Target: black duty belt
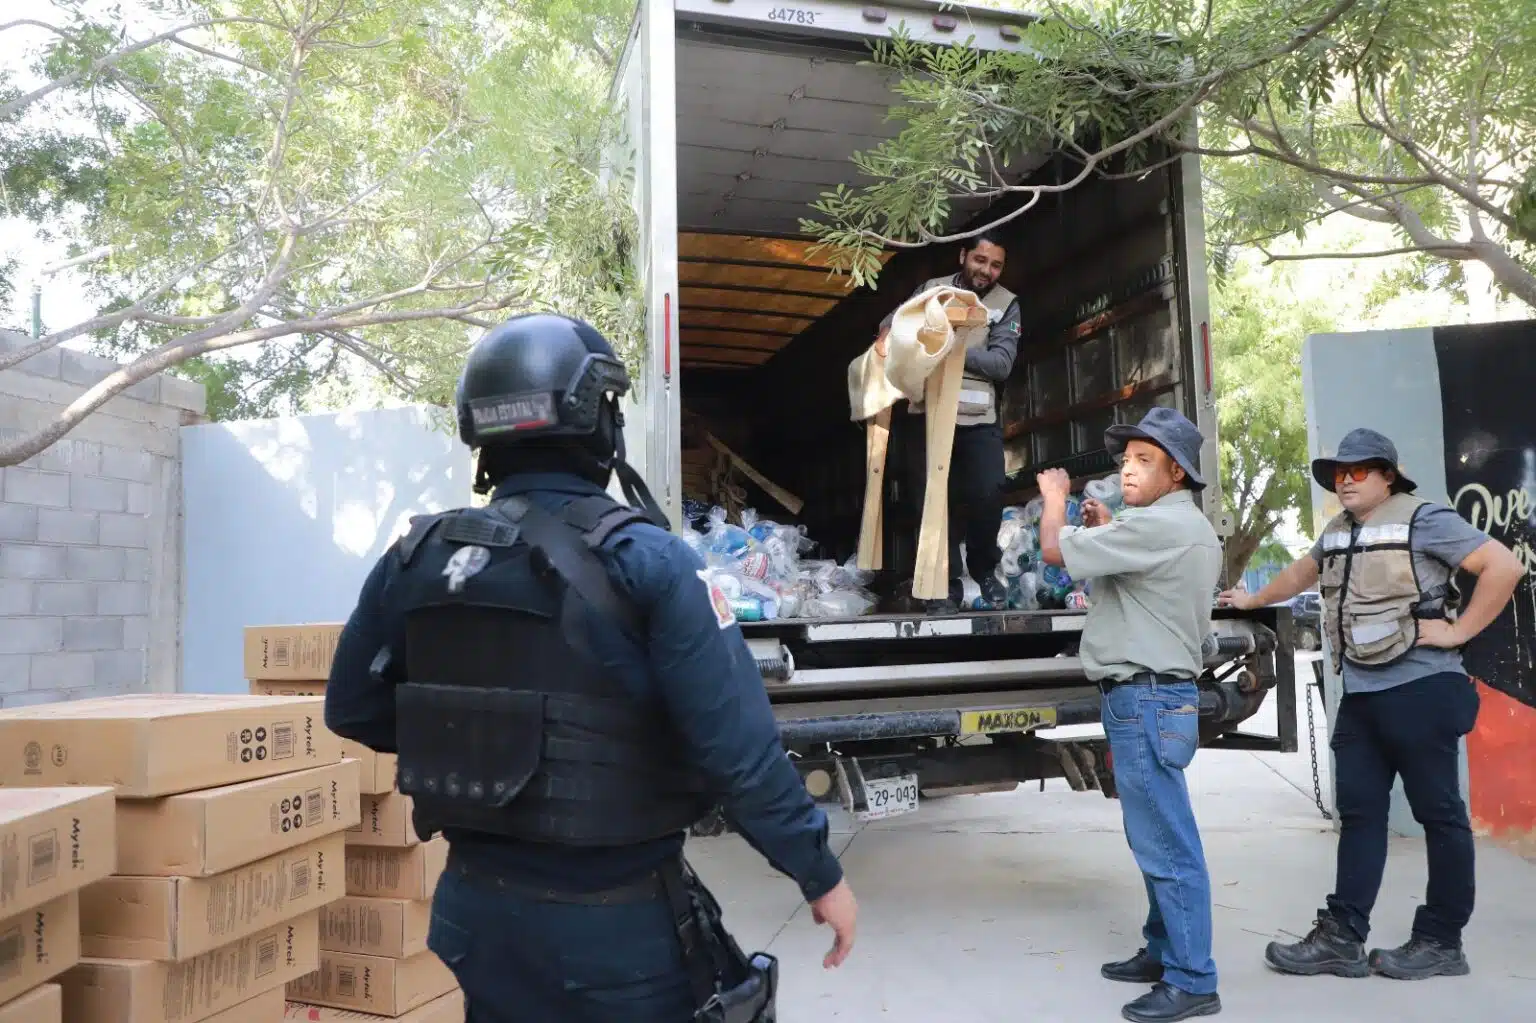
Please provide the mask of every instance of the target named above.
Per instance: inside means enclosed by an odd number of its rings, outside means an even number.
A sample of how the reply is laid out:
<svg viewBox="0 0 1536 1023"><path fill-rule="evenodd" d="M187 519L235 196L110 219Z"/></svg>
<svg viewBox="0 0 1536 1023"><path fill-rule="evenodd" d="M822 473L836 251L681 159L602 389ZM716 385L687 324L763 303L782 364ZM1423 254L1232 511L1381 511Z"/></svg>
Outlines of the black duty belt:
<svg viewBox="0 0 1536 1023"><path fill-rule="evenodd" d="M1126 685L1151 685L1192 684L1196 680L1166 673L1140 672L1128 679L1120 680L1107 679L1101 680L1096 684L1102 693L1107 694L1113 689Z"/></svg>
<svg viewBox="0 0 1536 1023"><path fill-rule="evenodd" d="M644 902L660 897L664 891L659 870L653 869L639 880L623 885L594 892L571 892L534 884L482 866L456 862L449 865L449 869L472 883L538 901L582 905L614 905Z"/></svg>

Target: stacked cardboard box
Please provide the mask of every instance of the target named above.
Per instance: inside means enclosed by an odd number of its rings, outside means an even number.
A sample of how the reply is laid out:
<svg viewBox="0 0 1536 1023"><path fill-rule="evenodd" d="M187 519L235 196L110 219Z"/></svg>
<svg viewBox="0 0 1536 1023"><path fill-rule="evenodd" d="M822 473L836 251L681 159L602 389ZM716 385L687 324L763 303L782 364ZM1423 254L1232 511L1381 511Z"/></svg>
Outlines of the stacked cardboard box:
<svg viewBox="0 0 1536 1023"><path fill-rule="evenodd" d="M126 696L0 711L0 751L35 749L43 754L0 760L0 784L35 779L41 784L112 785L116 866L75 894L78 963L59 977L62 1023L257 1023L283 1012L285 984L318 968L320 909L344 894L344 831L358 822L359 764L342 758L340 740L324 728L322 701L315 698L184 695Z"/></svg>
<svg viewBox="0 0 1536 1023"><path fill-rule="evenodd" d="M422 844L413 830L410 799L394 789L395 757L350 747L346 752L362 761L367 779L371 760L373 785L363 785L358 826L346 831L347 895L320 911L320 970L288 985L292 1003L313 1007L314 1019L346 1019L345 1011L434 1023L457 1004L462 1020L462 1006L451 971L425 946L431 899L446 860L446 843L440 836ZM253 694L323 696L341 624L316 624L247 628L244 643L246 674Z"/></svg>
<svg viewBox="0 0 1536 1023"><path fill-rule="evenodd" d="M105 787L0 788L0 1023L59 1023L62 1007L60 987L50 982L76 965L80 957L80 889L110 874L114 862L115 828L112 789ZM7 745L0 739L8 760L19 754L23 768L30 759L45 759L53 755L50 748Z"/></svg>
<svg viewBox="0 0 1536 1023"><path fill-rule="evenodd" d="M462 992L454 991L432 1000L393 1019L397 1023L465 1023L465 1005ZM332 1023L337 1020L352 1023L386 1023L392 1018L369 1013L289 1001L283 1019L308 1023ZM0 1023L8 1023L1 1018Z"/></svg>
<svg viewBox="0 0 1536 1023"><path fill-rule="evenodd" d="M287 626L247 627L244 636L244 669L252 695L322 697L342 624L304 624ZM367 795L388 794L394 789L396 757L391 754L379 754L348 740L341 740L344 757L358 759L361 767L361 792Z"/></svg>

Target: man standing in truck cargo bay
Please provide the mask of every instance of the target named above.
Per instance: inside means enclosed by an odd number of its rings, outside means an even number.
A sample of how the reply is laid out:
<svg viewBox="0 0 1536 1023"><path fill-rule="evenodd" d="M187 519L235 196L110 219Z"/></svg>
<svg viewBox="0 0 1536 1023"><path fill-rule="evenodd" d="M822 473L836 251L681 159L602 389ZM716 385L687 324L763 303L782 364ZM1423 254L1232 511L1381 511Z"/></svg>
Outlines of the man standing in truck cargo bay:
<svg viewBox="0 0 1536 1023"><path fill-rule="evenodd" d="M1143 932L1147 945L1130 959L1101 967L1107 979L1155 985L1149 993L1124 1006L1121 1014L1136 1023L1162 1023L1218 1013L1217 972L1212 956L1212 913L1210 879L1184 773L1199 747L1199 694L1195 682L1203 668L1202 645L1210 634L1212 599L1223 563L1219 538L1192 496L1206 485L1197 470L1203 438L1196 427L1175 410L1154 407L1137 426L1113 426L1104 435L1109 452L1122 459L1120 475L1126 508L1114 519L1097 500L1083 502L1084 527L1065 526L1070 479L1062 469L1047 470L1037 477L1044 504L1040 528L1043 561L1065 568L1074 579L1091 580L1091 599L1079 649L1083 671L1102 690L1102 720L1110 747L1127 840L1144 877L1150 907Z"/></svg>
<svg viewBox="0 0 1536 1023"><path fill-rule="evenodd" d="M1015 294L997 283L1004 269L1006 253L1000 238L985 233L965 243L960 252L960 270L955 275L930 279L917 288L908 299L937 286L958 287L975 293L989 311L987 343L967 350L949 480L949 540L950 592L948 600L929 602L929 613L954 614L962 600L960 542L965 540L967 569L980 588L983 601L992 608L1006 607L1006 587L995 575L1001 556L997 543L1003 509L1002 486L1006 478L1002 426L998 412L998 388L1005 384L1013 370L1020 333L1020 308ZM916 501L921 505L926 477L926 451L921 413L915 409L901 435L907 455L908 475ZM882 322L875 348L883 359L894 310Z"/></svg>
<svg viewBox="0 0 1536 1023"><path fill-rule="evenodd" d="M1279 603L1321 581L1323 631L1343 692L1333 729L1336 799L1341 823L1335 887L1305 940L1267 946L1265 958L1274 969L1290 974L1364 977L1373 972L1404 980L1469 973L1461 936L1473 910L1475 887L1474 841L1459 779L1460 741L1475 725L1481 700L1463 665L1459 650L1499 616L1525 570L1509 549L1466 522L1454 509L1415 497L1416 484L1400 469L1395 444L1375 430L1357 429L1344 436L1334 457L1314 460L1312 474L1319 485L1336 494L1343 510L1329 522L1314 547L1254 595L1226 590L1219 601L1243 609ZM1395 778L1400 777L1414 817L1424 827L1428 872L1426 898L1416 912L1410 939L1400 948L1365 950L1369 922L1386 864L1390 800ZM1455 580L1459 569L1478 577L1475 590L1463 609Z"/></svg>
<svg viewBox="0 0 1536 1023"><path fill-rule="evenodd" d="M489 330L472 349L455 395L460 438L478 452L475 490L490 494L489 505L418 517L373 568L338 642L326 695L326 725L343 737L398 756L398 790L412 797L417 834L444 833L451 851L433 901L427 945L454 973L467 997L468 1023L713 1023L771 1019L776 967L769 956L744 956L722 926L718 906L683 860L685 832L718 800L749 844L797 884L818 922L830 925L837 938L823 965L841 965L855 941L856 904L828 839L828 824L785 754L759 672L733 616L689 545L665 528L665 518L624 456L618 403L630 380L608 343L587 323L536 313ZM616 474L629 503L614 501L604 487Z"/></svg>

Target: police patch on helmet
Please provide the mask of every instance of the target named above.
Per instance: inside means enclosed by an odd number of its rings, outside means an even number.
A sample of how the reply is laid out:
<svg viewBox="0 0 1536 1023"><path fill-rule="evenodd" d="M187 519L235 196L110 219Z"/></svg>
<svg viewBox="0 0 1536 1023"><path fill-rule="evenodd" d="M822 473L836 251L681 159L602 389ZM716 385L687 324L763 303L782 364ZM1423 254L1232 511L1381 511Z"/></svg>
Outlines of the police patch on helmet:
<svg viewBox="0 0 1536 1023"><path fill-rule="evenodd" d="M503 395L471 400L468 404L475 431L479 434L486 435L557 425L558 421L555 408L555 398L553 392L534 392L520 395Z"/></svg>
<svg viewBox="0 0 1536 1023"><path fill-rule="evenodd" d="M731 607L729 600L713 578L709 569L697 570L696 574L706 587L716 618L718 627L723 630L735 624L736 619Z"/></svg>

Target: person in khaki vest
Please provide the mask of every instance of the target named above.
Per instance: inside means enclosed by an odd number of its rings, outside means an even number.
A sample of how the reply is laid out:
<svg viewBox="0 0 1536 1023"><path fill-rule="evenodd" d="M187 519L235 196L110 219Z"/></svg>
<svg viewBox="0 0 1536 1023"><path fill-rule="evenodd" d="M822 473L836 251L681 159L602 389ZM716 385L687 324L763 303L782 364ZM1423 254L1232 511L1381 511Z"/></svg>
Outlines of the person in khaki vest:
<svg viewBox="0 0 1536 1023"><path fill-rule="evenodd" d="M982 602L993 608L1006 607L1006 587L995 575L1001 556L997 543L1003 509L1002 488L1005 479L1003 435L998 409L998 388L1007 382L1015 362L1020 332L1020 310L1016 295L998 283L1006 261L1006 249L998 236L983 234L964 243L959 254L960 270L955 275L930 279L918 287L907 300L937 286L952 286L974 292L989 311L989 326L968 329L987 330L986 344L970 346L967 351L949 477L949 546L950 592L948 600L930 602L928 612L942 614L955 613L962 598L960 543L965 541L966 567L981 589ZM911 405L907 426L899 433L907 458L907 473L919 508L926 481L926 448L921 406ZM883 321L874 348L883 359L894 310Z"/></svg>
<svg viewBox="0 0 1536 1023"><path fill-rule="evenodd" d="M1320 486L1336 493L1343 510L1329 522L1313 548L1254 595L1231 589L1219 595L1221 604L1246 609L1282 602L1320 581L1327 651L1344 684L1333 733L1336 798L1341 824L1335 889L1305 940L1291 944L1271 943L1264 954L1271 967L1288 974L1364 977L1373 971L1396 979L1468 974L1461 938L1474 903L1474 843L1459 781L1459 742L1474 726L1481 701L1463 666L1459 649L1487 627L1507 605L1524 568L1513 552L1463 520L1453 509L1412 496L1417 486L1400 468L1394 443L1375 430L1357 429L1344 436L1334 457L1315 460L1311 469ZM1399 776L1415 818L1425 828L1428 880L1425 902L1417 909L1410 939L1398 948L1365 950L1370 918L1386 864L1390 794ZM1458 569L1478 577L1464 609L1455 580Z"/></svg>

